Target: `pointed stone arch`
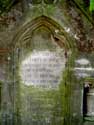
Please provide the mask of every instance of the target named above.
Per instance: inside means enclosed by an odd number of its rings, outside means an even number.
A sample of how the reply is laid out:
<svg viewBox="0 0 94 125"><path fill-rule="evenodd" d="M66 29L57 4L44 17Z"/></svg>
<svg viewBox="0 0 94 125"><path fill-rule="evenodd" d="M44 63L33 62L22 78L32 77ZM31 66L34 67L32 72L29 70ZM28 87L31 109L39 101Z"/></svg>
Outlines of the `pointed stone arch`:
<svg viewBox="0 0 94 125"><path fill-rule="evenodd" d="M59 39L57 40L61 42L58 42L58 45L63 46L64 46L68 49L74 49L75 44L75 40L71 37L70 37L68 33L67 34L64 28L59 25L61 24L59 24L54 20L48 17L44 16L41 16L36 18L35 19L30 21L30 22L27 23L22 25L23 26L20 26L15 35L13 39L12 47L15 48L19 47L19 44L24 44L26 41L27 40L32 38L32 32L41 27L44 27L48 29L51 33L55 39Z"/></svg>
<svg viewBox="0 0 94 125"><path fill-rule="evenodd" d="M71 89L68 79L66 82L66 79L67 75L71 79L69 70L71 69L71 65L70 62L74 62L69 59L72 57L74 59L73 55L75 54L75 43L74 39L70 37L68 33L67 34L63 27L60 25L54 20L48 17L44 16L39 16L41 17L35 18L36 19L29 21L31 22L26 23L19 27L19 28L13 39L12 48L13 49L12 58L13 76L13 81L14 89L15 87L18 94L15 95L14 102L14 110L16 113L18 109L18 112L20 112L19 109L20 109L20 105L18 105L20 101L20 80L22 79L18 72L19 72L19 65L27 56L28 51L32 54L33 50L32 52L31 46L32 48L33 38L32 40L34 31L35 33L36 31L35 38L36 36L38 28L39 29L44 28L42 32L42 33L45 32L44 34L46 34L45 30L49 31L51 35L50 36L51 40L48 42L52 42L53 44L53 41L56 42L60 49L64 48L64 50L66 50L62 52L61 50L61 54L63 53L63 54L67 61L64 64L64 72L66 69L65 75L66 73L66 76L64 80L62 79L62 83L59 84L64 88L64 91L63 90L59 90L65 92L63 93L65 94L67 90ZM65 106L63 102L62 104L64 105L63 107L69 111L65 111L62 115L62 124L64 121L64 117L66 117L64 113L66 112L66 114L67 116L69 112L70 113L69 107L70 108L68 101L69 103L69 100L66 100L64 97L63 100L66 104ZM63 52L67 52L66 51L67 50L68 50L72 52L68 58L65 57L67 57L66 53L64 53ZM25 46L25 49L23 46L26 45L28 42L31 43L29 47L30 49L29 51ZM44 41L44 45L45 43L45 39L43 39ZM21 54L23 54L24 57L23 58ZM36 38L37 40L38 42L38 39ZM67 86L65 85L68 84ZM63 78L63 76L61 77ZM66 86L66 90L65 88ZM41 36L41 33L40 34ZM71 80L70 81L71 83ZM18 122L19 124L19 121Z"/></svg>

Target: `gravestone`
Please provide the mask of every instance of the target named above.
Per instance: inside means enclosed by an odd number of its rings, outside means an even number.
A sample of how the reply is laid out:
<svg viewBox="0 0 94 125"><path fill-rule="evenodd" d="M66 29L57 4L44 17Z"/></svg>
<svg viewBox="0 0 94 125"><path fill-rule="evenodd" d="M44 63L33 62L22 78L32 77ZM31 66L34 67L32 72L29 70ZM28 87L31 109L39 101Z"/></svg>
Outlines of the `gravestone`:
<svg viewBox="0 0 94 125"><path fill-rule="evenodd" d="M17 52L19 58L18 62L19 66L17 73L19 74L17 74L20 79L19 83L20 89L20 97L21 107L19 107L19 110L21 118L22 125L40 125L59 124L63 124L64 120L64 116L62 114L61 116L62 108L62 107L60 99L60 85L63 80L63 72L65 71L67 59L65 53L66 48L65 47L63 42L65 42L63 36L61 40L58 36L54 36L51 30L45 26L41 26L37 28L31 33L31 35L28 40L28 34L25 39L26 39L25 42L22 37L21 41L22 41L19 45L19 54L18 51L18 46L15 52L16 56L15 57L16 62L17 60ZM54 31L59 31L55 29L54 29ZM28 32L29 34L30 36L30 32Z"/></svg>

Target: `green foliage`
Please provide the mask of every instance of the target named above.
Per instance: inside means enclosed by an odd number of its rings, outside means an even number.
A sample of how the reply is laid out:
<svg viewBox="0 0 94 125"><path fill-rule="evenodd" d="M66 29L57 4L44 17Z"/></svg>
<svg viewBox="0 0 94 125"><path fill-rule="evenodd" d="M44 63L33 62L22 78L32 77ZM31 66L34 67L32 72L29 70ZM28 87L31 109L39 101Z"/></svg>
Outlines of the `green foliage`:
<svg viewBox="0 0 94 125"><path fill-rule="evenodd" d="M94 0L90 0L90 10L91 12L94 11Z"/></svg>
<svg viewBox="0 0 94 125"><path fill-rule="evenodd" d="M11 2L12 4L11 0L0 0L0 14L6 11L10 8Z"/></svg>

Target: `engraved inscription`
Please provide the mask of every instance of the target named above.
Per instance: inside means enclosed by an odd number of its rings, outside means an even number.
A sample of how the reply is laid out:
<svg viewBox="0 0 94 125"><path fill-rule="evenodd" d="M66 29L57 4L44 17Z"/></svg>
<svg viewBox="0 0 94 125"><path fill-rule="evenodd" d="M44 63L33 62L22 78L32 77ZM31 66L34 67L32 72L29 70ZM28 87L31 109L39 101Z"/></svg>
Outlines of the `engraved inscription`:
<svg viewBox="0 0 94 125"><path fill-rule="evenodd" d="M64 55L57 52L45 51L33 51L32 54L23 61L22 62L20 68L20 75L22 80L25 85L30 85L43 87L50 88L56 88L60 82L60 81L62 78L62 74L64 67L65 69L65 65L66 59L65 61Z"/></svg>

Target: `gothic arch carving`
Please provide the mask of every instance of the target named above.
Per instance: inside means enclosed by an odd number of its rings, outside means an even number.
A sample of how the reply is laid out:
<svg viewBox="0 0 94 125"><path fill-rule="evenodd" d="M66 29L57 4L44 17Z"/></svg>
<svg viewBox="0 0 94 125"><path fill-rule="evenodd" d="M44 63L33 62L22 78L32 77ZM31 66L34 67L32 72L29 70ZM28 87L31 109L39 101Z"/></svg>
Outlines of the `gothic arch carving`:
<svg viewBox="0 0 94 125"><path fill-rule="evenodd" d="M41 16L31 21L25 25L21 26L17 32L14 37L12 46L13 52L12 56L13 62L14 63L12 67L13 67L13 81L15 82L14 85L17 88L19 87L20 83L20 79L23 80L23 77L20 76L18 72L20 72L19 69L21 68L19 68L22 62L28 55L28 54L32 54L32 52L34 52L31 48L33 42L34 44L35 40L35 38L38 43L39 41L38 37L36 37L38 33L39 33L38 35L45 37L42 40L44 41L41 43L45 44L46 43L46 39L45 35L47 30L48 34L50 33L50 41L47 41L47 49L50 50L48 44L48 42L52 43L56 42L58 44L57 48L56 47L53 52L57 52L57 49L59 50L62 57L63 57L61 65L63 62L64 66L64 69L62 69L62 72L66 71L66 72L70 77L69 70L72 64L68 63L72 60L69 59L73 56L73 54L68 52L75 48L74 47L75 45L73 40L72 42L72 40L62 27L52 19L49 19L51 18L45 16ZM19 100L20 94L18 95L16 95L14 100L15 106L16 107L15 109L16 111L16 108L20 109L20 104L18 107L17 103ZM23 46L26 45L28 42L31 43L29 47L30 49L30 50L25 46L25 50ZM18 89L16 89L17 93L20 93L20 89ZM42 31L43 32L39 32L39 29L44 28ZM38 49L34 48L32 49L41 52ZM50 44L50 48L53 47L53 44ZM65 86L62 80L62 86L66 87ZM66 53L66 49L70 50ZM43 53L46 50L45 47ZM60 77L63 77L61 73ZM66 70L66 69L67 66L68 70ZM73 51L72 51L72 52L76 53ZM67 55L70 54L70 56ZM38 45L37 48L39 47ZM37 33L37 29L38 31ZM34 39L34 43L33 41ZM64 46L64 50L63 48ZM25 71L24 73L26 73ZM61 71L61 68L60 69ZM15 101L16 100L18 101Z"/></svg>
<svg viewBox="0 0 94 125"><path fill-rule="evenodd" d="M44 27L48 29L51 33L54 39L58 41L58 45L62 46L60 47L65 46L67 49L72 48L70 49L74 48L75 45L72 38L70 38L63 28L56 22L54 20L50 18L45 16L40 16L42 17L39 17L22 26L21 26L16 34L13 39L13 42L12 47L15 48L19 47L19 45L21 45L25 44L27 40L32 39L32 35L33 31L41 27Z"/></svg>

